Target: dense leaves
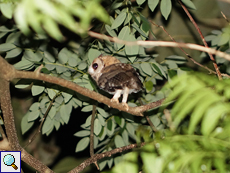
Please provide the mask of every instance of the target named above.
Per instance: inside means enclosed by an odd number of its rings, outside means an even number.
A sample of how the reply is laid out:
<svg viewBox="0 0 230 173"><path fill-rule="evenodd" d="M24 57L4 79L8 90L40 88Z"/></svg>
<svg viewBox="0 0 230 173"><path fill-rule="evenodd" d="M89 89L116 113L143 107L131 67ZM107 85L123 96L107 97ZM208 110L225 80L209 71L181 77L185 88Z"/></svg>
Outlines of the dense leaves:
<svg viewBox="0 0 230 173"><path fill-rule="evenodd" d="M151 16L159 11L162 19L161 23L167 22L173 18L172 11L179 8L175 1L169 0L106 1L98 1L92 0L86 1L70 0L64 1L56 0L52 1L46 0L23 0L19 1L0 1L0 8L5 24L0 26L0 53L19 70L34 71L42 66L41 73L66 79L86 88L104 94L95 84L87 74L87 68L95 58L102 54L115 56L123 63L129 63L137 70L145 88L140 93L129 96L128 104L133 107L167 98L164 105L149 111L146 114L158 132L153 132L146 119L138 117L110 108L102 104L98 104L95 112L94 131L94 148L97 154L138 142L149 142L142 148L124 155L120 154L103 159L99 163L100 169L115 166L110 172L136 172L143 171L148 173L167 172L227 172L229 168L229 147L230 107L229 103L230 93L228 80L219 81L216 77L201 73L195 73L186 67L187 59L179 55L171 55L159 58L157 50L137 45L130 46L105 40L90 39L86 38L86 34L89 29L126 41L144 41L158 38L153 33L153 24L146 15L147 10ZM90 131L93 106L93 101L66 88L42 82L27 80L18 80L15 86L20 89L31 88L31 96L36 97L35 101L23 117L21 123L21 130L23 135L45 116L47 116L42 127L42 133L48 136L53 132L60 129L64 125L68 125L73 110L79 108L77 112L85 117L83 124L76 123L80 128L74 135L77 140L75 152L80 152L88 148L90 141ZM205 38L214 48L229 53L230 28L226 27L221 30L215 30ZM225 74L230 72L229 62L217 56L216 60ZM191 0L180 0L190 10L196 10L195 6ZM202 53L201 58L206 59L207 55Z"/></svg>

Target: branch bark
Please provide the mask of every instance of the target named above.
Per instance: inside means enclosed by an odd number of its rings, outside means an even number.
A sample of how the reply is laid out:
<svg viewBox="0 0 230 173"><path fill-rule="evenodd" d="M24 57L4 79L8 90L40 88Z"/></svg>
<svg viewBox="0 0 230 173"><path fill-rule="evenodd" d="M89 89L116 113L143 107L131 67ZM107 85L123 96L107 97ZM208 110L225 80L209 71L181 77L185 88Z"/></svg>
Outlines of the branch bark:
<svg viewBox="0 0 230 173"><path fill-rule="evenodd" d="M36 159L28 153L20 146L15 126L13 112L12 104L11 103L10 90L9 86L10 82L15 74L16 71L14 67L8 63L1 56L0 58L0 86L0 102L1 108L3 115L5 128L10 150L17 151L21 151L21 159L29 165L40 172L52 173L53 171L50 169L45 165L38 160Z"/></svg>
<svg viewBox="0 0 230 173"><path fill-rule="evenodd" d="M100 94L83 87L80 86L74 83L61 78L56 77L44 74L41 73L37 71L33 72L23 71L19 71L17 70L4 59L0 56L0 66L4 68L4 65L10 67L6 71L10 74L12 74L7 76L8 81L9 81L16 78L19 79L31 79L43 81L50 83L56 84L66 88L68 88L87 97L88 97L97 101L105 104L109 106L128 113L138 116L143 116L143 112L161 105L164 99L145 105L137 107L129 107L129 110L125 110L127 109L120 103L111 102L110 99Z"/></svg>
<svg viewBox="0 0 230 173"><path fill-rule="evenodd" d="M80 172L88 166L96 161L106 157L109 157L114 154L123 152L124 151L139 147L141 147L145 145L144 141L143 143L139 144L133 144L126 146L114 149L114 150L109 151L99 154L95 154L94 157L90 158L86 160L77 167L75 168L69 172L67 173L78 173Z"/></svg>
<svg viewBox="0 0 230 173"><path fill-rule="evenodd" d="M92 31L89 31L88 34L92 37L104 40L109 40L107 41L115 42L121 44L129 45L130 46L134 45L145 46L149 46L156 47L154 46L163 47L182 47L184 48L196 50L209 53L212 54L214 54L220 57L230 61L230 55L221 51L195 44L189 43L182 43L166 41L137 41L133 42L129 41L125 41L121 40L116 37L112 37L102 34L97 33Z"/></svg>

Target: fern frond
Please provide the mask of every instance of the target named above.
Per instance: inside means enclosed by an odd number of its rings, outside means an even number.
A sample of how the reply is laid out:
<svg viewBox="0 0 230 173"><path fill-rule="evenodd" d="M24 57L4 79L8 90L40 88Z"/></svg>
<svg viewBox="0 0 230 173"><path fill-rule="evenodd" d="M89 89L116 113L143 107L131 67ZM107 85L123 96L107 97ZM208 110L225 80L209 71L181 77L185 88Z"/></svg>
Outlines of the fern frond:
<svg viewBox="0 0 230 173"><path fill-rule="evenodd" d="M201 129L200 133L204 135L209 135L218 125L221 119L223 119L226 115L229 116L230 114L230 105L229 101L230 95L230 91L229 87L230 85L230 81L228 80L219 81L218 79L213 76L202 74L197 73L193 74L185 74L181 76L175 78L168 84L165 86L171 89L171 93L166 100L167 102L177 99L172 109L171 114L173 121L173 126L176 128L182 123L185 118L189 118L188 134L193 134L199 125L201 125Z"/></svg>

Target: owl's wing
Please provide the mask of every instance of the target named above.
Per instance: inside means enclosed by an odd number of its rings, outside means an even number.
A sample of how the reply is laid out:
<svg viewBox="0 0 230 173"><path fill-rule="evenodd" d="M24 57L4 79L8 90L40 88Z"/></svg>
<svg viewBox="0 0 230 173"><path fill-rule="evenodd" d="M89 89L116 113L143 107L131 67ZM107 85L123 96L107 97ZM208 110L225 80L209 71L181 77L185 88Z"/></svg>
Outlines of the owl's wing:
<svg viewBox="0 0 230 173"><path fill-rule="evenodd" d="M122 89L122 90L126 87L133 90L133 92L136 92L142 89L142 84L139 78L137 73L134 68L130 65L128 64L118 63L106 67L103 69L102 74L100 77L98 81L98 85L100 88L105 90L111 93L118 89Z"/></svg>

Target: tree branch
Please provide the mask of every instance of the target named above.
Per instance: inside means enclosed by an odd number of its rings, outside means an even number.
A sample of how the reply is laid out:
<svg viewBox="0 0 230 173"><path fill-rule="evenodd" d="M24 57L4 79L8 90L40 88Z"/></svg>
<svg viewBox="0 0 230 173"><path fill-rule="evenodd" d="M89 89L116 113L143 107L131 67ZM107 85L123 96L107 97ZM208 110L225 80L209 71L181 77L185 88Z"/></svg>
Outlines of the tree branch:
<svg viewBox="0 0 230 173"><path fill-rule="evenodd" d="M109 157L114 154L123 152L124 151L139 147L141 147L145 145L144 141L143 143L139 144L133 144L126 146L114 149L114 150L109 151L99 154L95 154L94 157L90 158L86 160L77 167L72 170L69 172L67 173L76 173L80 172L88 166L96 161L106 157Z"/></svg>
<svg viewBox="0 0 230 173"><path fill-rule="evenodd" d="M9 85L9 81L13 79L13 75L14 76L16 71L14 67L8 63L1 56L0 58L0 84L1 82L0 89L0 103L3 115L5 128L6 129L6 133L8 140L10 148L10 150L17 151L21 151L21 159L29 165L40 172L44 172L51 173L54 172L51 170L45 165L25 151L20 145L18 139L14 121L13 110L11 102L10 91Z"/></svg>
<svg viewBox="0 0 230 173"><path fill-rule="evenodd" d="M97 101L105 104L109 106L128 113L138 116L143 116L143 112L161 105L164 99L145 105L137 107L129 107L129 108L128 112L125 107L120 103L113 102L108 98L100 94L83 87L80 86L74 83L61 78L56 77L40 73L34 72L23 71L19 71L17 70L4 59L0 56L0 66L4 68L4 65L9 66L8 70L6 71L11 74L13 74L8 76L8 80L11 80L16 78L19 79L33 79L47 82L59 85L63 87L68 88L87 97L88 97Z"/></svg>
<svg viewBox="0 0 230 173"><path fill-rule="evenodd" d="M199 27L191 15L187 9L181 1L182 0L178 0L178 1L185 12L189 18L191 22L192 22L200 36L202 41L206 48L208 48L208 45L204 38L204 37ZM214 67L216 71L217 75L220 81L221 79L222 81L222 77L217 64L214 57L213 56L209 51L208 53L209 55L211 60L212 60Z"/></svg>
<svg viewBox="0 0 230 173"><path fill-rule="evenodd" d="M125 41L121 40L116 37L112 37L102 34L97 33L92 31L89 31L88 34L92 37L118 43L121 44L123 44L131 46L135 45L144 46L149 46L156 47L154 46L165 47L182 47L184 48L196 50L209 53L212 54L214 54L225 59L230 61L230 55L221 51L195 44L189 43L182 43L166 41L137 41L133 42L129 41Z"/></svg>

